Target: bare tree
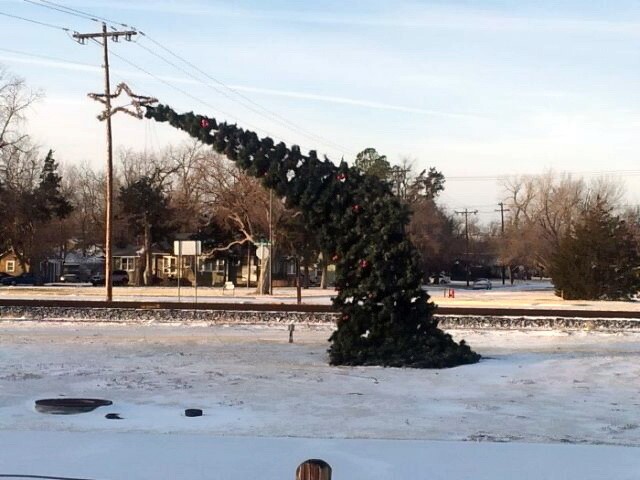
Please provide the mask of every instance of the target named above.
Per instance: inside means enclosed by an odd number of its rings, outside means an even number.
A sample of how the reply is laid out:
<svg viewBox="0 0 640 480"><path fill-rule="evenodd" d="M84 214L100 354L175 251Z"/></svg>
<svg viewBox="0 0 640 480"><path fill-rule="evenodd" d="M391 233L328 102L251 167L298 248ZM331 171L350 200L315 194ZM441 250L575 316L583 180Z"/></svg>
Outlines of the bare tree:
<svg viewBox="0 0 640 480"><path fill-rule="evenodd" d="M0 65L0 149L4 149L10 147L18 150L29 149L28 135L19 129L24 121L26 112L31 105L41 96L40 92L33 91L28 89L23 79L10 74Z"/></svg>
<svg viewBox="0 0 640 480"><path fill-rule="evenodd" d="M256 244L269 238L270 222L274 241L271 251L290 245L294 238L300 238L298 232L293 236L287 229L295 212L284 207L284 200L275 197L271 203L269 190L262 186L259 180L245 174L223 156L211 152L198 157L197 182L199 191L197 197L202 205L202 213L206 223L220 225L228 234L224 240L209 250L209 254L230 250L241 245ZM258 293L268 293L272 258L267 257L262 263L258 283ZM297 249L302 248L298 244Z"/></svg>
<svg viewBox="0 0 640 480"><path fill-rule="evenodd" d="M89 164L85 163L80 165L74 165L64 169L63 180L63 192L72 202L74 206L74 211L67 221L70 223L70 233L75 239L79 247L85 255L90 248L103 245L104 239L104 231L106 196L105 175L96 171Z"/></svg>
<svg viewBox="0 0 640 480"><path fill-rule="evenodd" d="M207 216L204 207L204 192L202 186L201 172L205 171L208 157L210 153L199 141L194 139L175 147L170 147L166 154L171 160L173 166L171 180L171 206L176 212L176 219L183 231L194 232L201 226L201 221Z"/></svg>
<svg viewBox="0 0 640 480"><path fill-rule="evenodd" d="M619 201L623 193L623 187L610 179L600 177L589 183L580 178L576 179L570 175L550 171L542 175L513 177L505 179L503 185L506 195L504 202L509 211L505 221L505 234L501 250L501 263L511 266L524 265L547 268L552 254L557 250L560 241L573 226L575 222L591 202L597 200L611 206Z"/></svg>

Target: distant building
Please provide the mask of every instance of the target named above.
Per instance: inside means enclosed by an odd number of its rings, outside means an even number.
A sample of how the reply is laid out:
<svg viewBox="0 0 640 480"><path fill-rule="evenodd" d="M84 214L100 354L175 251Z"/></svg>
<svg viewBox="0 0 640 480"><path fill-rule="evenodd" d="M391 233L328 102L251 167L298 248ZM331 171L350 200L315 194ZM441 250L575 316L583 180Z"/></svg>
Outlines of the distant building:
<svg viewBox="0 0 640 480"><path fill-rule="evenodd" d="M24 272L17 257L14 252L10 250L0 254L0 271L14 276L19 275ZM27 265L27 270L29 269Z"/></svg>

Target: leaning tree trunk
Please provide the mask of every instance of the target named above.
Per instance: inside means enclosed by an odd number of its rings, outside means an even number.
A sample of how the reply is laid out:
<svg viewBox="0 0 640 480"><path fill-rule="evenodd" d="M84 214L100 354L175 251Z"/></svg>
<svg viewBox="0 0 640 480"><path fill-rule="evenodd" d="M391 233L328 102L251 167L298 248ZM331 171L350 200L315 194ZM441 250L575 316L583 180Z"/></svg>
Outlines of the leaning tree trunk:
<svg viewBox="0 0 640 480"><path fill-rule="evenodd" d="M151 285L152 275L152 265L151 242L151 225L146 221L144 232L144 248L145 264L143 272L143 280L145 286Z"/></svg>
<svg viewBox="0 0 640 480"><path fill-rule="evenodd" d="M325 289L327 288L328 278L328 267L327 256L323 251L322 255L321 272L320 289Z"/></svg>
<svg viewBox="0 0 640 480"><path fill-rule="evenodd" d="M266 258L261 261L260 277L258 283L257 294L262 295L266 295L270 293L271 275L271 257L266 255Z"/></svg>
<svg viewBox="0 0 640 480"><path fill-rule="evenodd" d="M305 256L303 270L304 268L303 281L303 288L308 290L310 281L309 276L309 265L308 261Z"/></svg>

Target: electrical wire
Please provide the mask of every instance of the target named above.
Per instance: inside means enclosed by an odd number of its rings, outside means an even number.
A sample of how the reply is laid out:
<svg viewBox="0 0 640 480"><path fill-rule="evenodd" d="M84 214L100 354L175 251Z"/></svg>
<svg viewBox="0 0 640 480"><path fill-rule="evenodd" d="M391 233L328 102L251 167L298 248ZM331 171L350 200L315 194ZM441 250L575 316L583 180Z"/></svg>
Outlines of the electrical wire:
<svg viewBox="0 0 640 480"><path fill-rule="evenodd" d="M137 42L138 46L153 55L187 75L199 83L200 83L211 88L218 93L231 101L238 102L232 95L230 95L223 90L210 84L204 82L199 78L170 60L145 46ZM266 115L262 112L249 106L243 105L246 108L262 116ZM283 124L284 127L290 130L295 128ZM303 131L299 130L296 131L308 137L311 135L305 135ZM333 145L333 147L342 150L341 146ZM320 139L311 137L317 142ZM138 32L142 35L145 35L141 32ZM327 143L320 140L321 143ZM279 123L283 123L281 120Z"/></svg>
<svg viewBox="0 0 640 480"><path fill-rule="evenodd" d="M32 23L51 28L60 30L68 33L71 29L63 27L54 24L43 22L25 17L15 15L2 12L0 12L0 15Z"/></svg>
<svg viewBox="0 0 640 480"><path fill-rule="evenodd" d="M107 23L114 24L137 30L140 35L175 58L187 65L224 89L239 97L242 101L232 97L214 86L203 81L184 69L148 48L135 42L142 48L199 82L213 89L227 98L238 103L253 112L277 122L288 129L315 141L338 150L343 154L347 153L355 155L353 151L333 141L306 130L280 115L270 110L211 75L196 65L173 51L142 31L124 23L115 21L81 10L69 7L47 0L36 2L32 0L23 0L29 3L97 22L101 20Z"/></svg>
<svg viewBox="0 0 640 480"><path fill-rule="evenodd" d="M537 176L537 174L519 173L515 174L494 175L460 176L454 176L446 177L446 181L494 181L516 176L521 177L526 177ZM556 173L560 174L583 175L615 175L636 176L640 175L640 170L603 170L601 171L560 171Z"/></svg>
<svg viewBox="0 0 640 480"><path fill-rule="evenodd" d="M344 154L345 152L353 154L349 149L332 141L312 133L306 131L297 125L276 113L269 110L245 95L209 74L193 63L185 59L146 34L144 31L137 30L142 36L160 48L200 73L210 80L236 95L245 101L261 110L261 112L255 112L263 115L267 115L273 119L283 124L289 129L320 142L338 149ZM256 110L244 104L245 107L255 111ZM154 52L150 52L157 56Z"/></svg>
<svg viewBox="0 0 640 480"><path fill-rule="evenodd" d="M198 102L206 106L214 111L218 111L228 118L235 118L237 121L237 116L224 111L213 105L199 98L185 90L158 76L120 55L112 50L109 53L122 61L169 87ZM247 122L242 123L257 131L262 132L272 137L276 136L263 128ZM97 44L102 45L97 40L93 39Z"/></svg>
<svg viewBox="0 0 640 480"><path fill-rule="evenodd" d="M40 475L18 474L0 474L0 478L13 478L32 479L55 480L90 480L92 479L82 478L65 477L53 476Z"/></svg>
<svg viewBox="0 0 640 480"><path fill-rule="evenodd" d="M92 64L73 61L57 57L50 56L39 54L16 50L9 49L0 47L0 51L3 51L8 53L30 57L38 58L51 61L67 63L69 64L86 67L90 67L96 69L101 68Z"/></svg>
<svg viewBox="0 0 640 480"><path fill-rule="evenodd" d="M87 20L98 21L89 15L83 14L82 15L75 13L67 11L61 8L57 8L53 6L45 5L41 3L36 2L32 0L22 0L25 2L37 6L43 7L52 10L72 15Z"/></svg>
<svg viewBox="0 0 640 480"><path fill-rule="evenodd" d="M47 0L40 0L41 3L46 4L57 7L67 10L72 13L75 13L83 15L87 17L91 17L91 19L97 22L101 21L107 23L118 25L122 26L126 28L134 28L129 25L111 20L107 18L96 15L77 9L73 8L54 2Z"/></svg>

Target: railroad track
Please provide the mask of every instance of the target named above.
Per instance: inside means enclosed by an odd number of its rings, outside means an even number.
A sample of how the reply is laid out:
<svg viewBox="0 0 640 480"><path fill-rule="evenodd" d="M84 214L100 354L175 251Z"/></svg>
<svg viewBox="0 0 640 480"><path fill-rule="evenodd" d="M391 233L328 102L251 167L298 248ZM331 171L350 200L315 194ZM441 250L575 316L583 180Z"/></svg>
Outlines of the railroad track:
<svg viewBox="0 0 640 480"><path fill-rule="evenodd" d="M150 301L115 301L109 302L98 300L40 300L18 299L0 299L0 307L11 307L101 309L160 310L192 310L215 311L258 312L326 313L333 313L338 311L331 305L278 303L235 303L231 302L221 303L191 303L164 301L160 302ZM447 306L437 308L436 314L441 315L472 316L503 317L547 317L562 318L635 319L640 320L640 309L633 311L592 310L546 308L507 308L485 307L455 307Z"/></svg>

